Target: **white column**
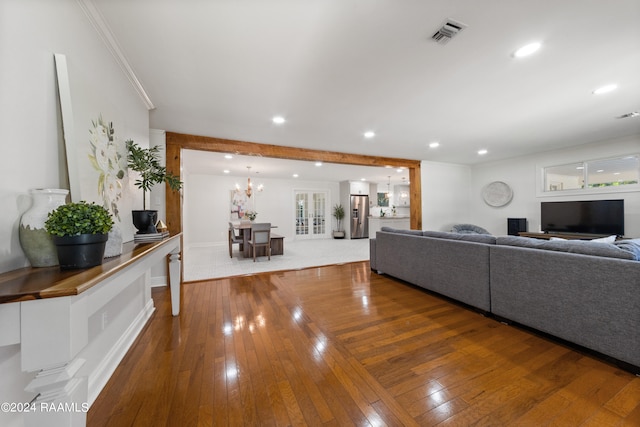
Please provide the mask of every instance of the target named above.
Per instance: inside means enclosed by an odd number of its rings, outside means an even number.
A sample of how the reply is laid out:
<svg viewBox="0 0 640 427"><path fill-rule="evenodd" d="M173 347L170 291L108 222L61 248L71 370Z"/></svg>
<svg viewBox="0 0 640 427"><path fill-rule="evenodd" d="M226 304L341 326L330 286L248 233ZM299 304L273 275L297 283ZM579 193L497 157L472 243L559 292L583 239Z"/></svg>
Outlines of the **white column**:
<svg viewBox="0 0 640 427"><path fill-rule="evenodd" d="M180 253L180 245L170 253L169 270L169 282L171 294L171 303L173 316L178 316L180 311L180 291L181 281L180 272L181 268Z"/></svg>

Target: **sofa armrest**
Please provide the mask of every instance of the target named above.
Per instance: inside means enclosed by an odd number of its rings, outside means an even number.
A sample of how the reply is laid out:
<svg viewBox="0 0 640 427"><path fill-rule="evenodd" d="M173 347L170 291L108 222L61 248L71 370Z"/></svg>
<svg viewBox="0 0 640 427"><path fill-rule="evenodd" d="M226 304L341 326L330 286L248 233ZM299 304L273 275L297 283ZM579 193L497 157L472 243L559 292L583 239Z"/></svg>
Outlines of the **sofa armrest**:
<svg viewBox="0 0 640 427"><path fill-rule="evenodd" d="M370 240L369 238L370 254L370 269L372 270L376 270L376 264L377 266L376 257L376 240L375 238L371 238Z"/></svg>

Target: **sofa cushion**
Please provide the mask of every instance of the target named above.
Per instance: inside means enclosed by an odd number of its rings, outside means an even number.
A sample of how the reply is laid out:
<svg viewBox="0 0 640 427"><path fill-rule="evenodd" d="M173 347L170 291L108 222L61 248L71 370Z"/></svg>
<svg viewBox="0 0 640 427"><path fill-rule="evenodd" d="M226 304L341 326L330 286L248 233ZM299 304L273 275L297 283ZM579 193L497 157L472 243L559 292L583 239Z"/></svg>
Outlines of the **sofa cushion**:
<svg viewBox="0 0 640 427"><path fill-rule="evenodd" d="M401 229L392 228L392 227L383 226L380 231L390 232L400 234L406 234L411 235L422 236L423 231L419 230Z"/></svg>
<svg viewBox="0 0 640 427"><path fill-rule="evenodd" d="M492 235L484 234L471 234L459 233L436 231L425 231L421 233L423 236L428 237L445 239L454 240L459 240L478 243L491 244L496 244L496 237Z"/></svg>
<svg viewBox="0 0 640 427"><path fill-rule="evenodd" d="M546 242L545 240L525 237L517 236L498 236L496 239L496 245L514 246L530 248L540 248L540 246Z"/></svg>
<svg viewBox="0 0 640 427"><path fill-rule="evenodd" d="M496 239L496 244L501 245L514 246L547 250L605 257L633 260L637 258L632 253L613 244L609 243L595 242L584 240L545 240L515 236L501 236Z"/></svg>
<svg viewBox="0 0 640 427"><path fill-rule="evenodd" d="M628 239L624 240L620 240L615 242L615 246L622 250L629 252L634 258L633 259L640 261L640 239Z"/></svg>

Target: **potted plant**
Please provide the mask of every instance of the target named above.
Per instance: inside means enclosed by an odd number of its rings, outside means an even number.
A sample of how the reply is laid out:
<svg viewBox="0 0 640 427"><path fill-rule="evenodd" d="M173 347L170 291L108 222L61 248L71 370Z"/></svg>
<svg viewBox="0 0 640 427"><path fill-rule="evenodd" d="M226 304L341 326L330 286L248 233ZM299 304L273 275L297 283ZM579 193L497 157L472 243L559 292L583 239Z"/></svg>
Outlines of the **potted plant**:
<svg viewBox="0 0 640 427"><path fill-rule="evenodd" d="M250 210L245 212L244 216L248 218L249 220L249 221L253 222L256 218L258 214L256 211L255 211Z"/></svg>
<svg viewBox="0 0 640 427"><path fill-rule="evenodd" d="M156 184L166 182L170 188L175 191L181 189L182 183L178 177L167 171L165 167L161 165L160 161L159 146L155 146L151 148L144 149L139 146L132 140L126 140L128 154L127 157L128 167L140 174L139 178L135 180L135 185L143 191L143 210L133 210L132 213L134 226L138 229L138 234L156 233L157 210L146 210L146 193Z"/></svg>
<svg viewBox="0 0 640 427"><path fill-rule="evenodd" d="M45 229L52 237L53 242L56 246L59 264L61 269L77 269L91 267L102 264L108 233L112 228L114 223L110 213L104 207L94 203L90 204L84 201L62 205L49 213L45 225Z"/></svg>
<svg viewBox="0 0 640 427"><path fill-rule="evenodd" d="M341 239L345 237L345 233L342 227L342 219L344 218L345 214L343 206L340 204L336 204L333 209L333 216L337 222L337 229L333 231L333 237L337 239Z"/></svg>

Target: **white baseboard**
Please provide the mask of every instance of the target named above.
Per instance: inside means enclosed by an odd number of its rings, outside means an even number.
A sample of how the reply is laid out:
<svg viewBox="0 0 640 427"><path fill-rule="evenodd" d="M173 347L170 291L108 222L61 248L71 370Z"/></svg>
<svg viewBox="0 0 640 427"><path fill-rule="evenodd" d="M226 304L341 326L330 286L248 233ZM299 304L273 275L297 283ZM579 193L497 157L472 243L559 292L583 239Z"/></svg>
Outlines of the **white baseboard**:
<svg viewBox="0 0 640 427"><path fill-rule="evenodd" d="M191 248L215 247L220 246L226 245L229 243L226 241L218 241L216 242L209 242L193 243L187 246L185 246L185 251L186 251Z"/></svg>
<svg viewBox="0 0 640 427"><path fill-rule="evenodd" d="M159 276L157 277L151 277L150 282L150 286L153 287L166 287L167 285L168 280L167 276Z"/></svg>
<svg viewBox="0 0 640 427"><path fill-rule="evenodd" d="M88 404L91 406L118 366L135 340L138 336L155 310L154 302L151 298L142 310L127 329L101 361L93 372L89 375L88 384Z"/></svg>

